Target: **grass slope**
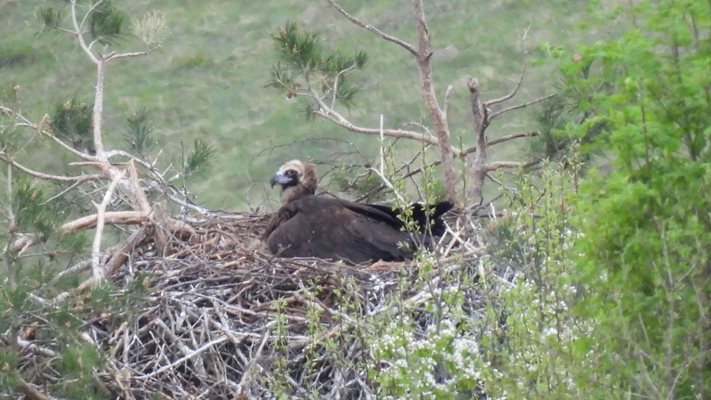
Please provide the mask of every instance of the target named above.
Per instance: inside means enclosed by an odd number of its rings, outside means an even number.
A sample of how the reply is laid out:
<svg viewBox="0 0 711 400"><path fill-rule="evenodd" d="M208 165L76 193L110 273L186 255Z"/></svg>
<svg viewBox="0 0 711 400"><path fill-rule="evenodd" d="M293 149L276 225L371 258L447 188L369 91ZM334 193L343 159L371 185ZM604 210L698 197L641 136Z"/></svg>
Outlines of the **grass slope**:
<svg viewBox="0 0 711 400"><path fill-rule="evenodd" d="M213 1L207 2L158 0L150 2L115 2L118 7L137 17L152 9L165 14L170 27L160 50L146 57L113 64L108 74L105 110L107 141L122 145L125 113L145 105L153 115L154 131L161 145L174 158L163 161L181 164L181 148L188 148L196 136L212 144L217 150L213 168L190 186L200 202L210 206L236 210L261 205L265 198L276 198L266 185L271 172L284 160L298 157L326 163L352 162L362 164L377 158L377 139L352 134L326 122L307 122L298 113L298 104L291 104L275 91L264 87L274 59L270 34L290 19L322 33L330 47L367 50L370 61L358 78L363 84L359 102L348 114L358 124L376 127L382 113L388 126L396 127L412 121L427 121L420 103L414 60L406 52L348 23L322 1ZM537 46L545 41L557 45L570 44L579 35L572 25L584 15L584 3L559 0L543 2L512 0L485 1L441 0L426 2L433 42L436 88L441 97L448 83L454 86L449 112L456 143L472 143L465 80L468 76L478 77L486 97L497 97L513 88L521 68L522 56L519 39L526 26L531 25L527 46L535 59ZM73 96L91 102L94 73L92 66L68 36L54 31L41 33L41 22L34 16L45 0L4 0L0 2L0 36L0 87L4 90L15 82L22 86L22 110L36 120L53 110L55 104ZM414 42L408 2L348 1L342 3L349 11L392 34ZM530 99L554 91L555 80L548 66L532 67L518 99ZM517 132L532 127L524 112L491 126L490 135ZM140 49L137 40L128 38L118 45L123 50Z"/></svg>

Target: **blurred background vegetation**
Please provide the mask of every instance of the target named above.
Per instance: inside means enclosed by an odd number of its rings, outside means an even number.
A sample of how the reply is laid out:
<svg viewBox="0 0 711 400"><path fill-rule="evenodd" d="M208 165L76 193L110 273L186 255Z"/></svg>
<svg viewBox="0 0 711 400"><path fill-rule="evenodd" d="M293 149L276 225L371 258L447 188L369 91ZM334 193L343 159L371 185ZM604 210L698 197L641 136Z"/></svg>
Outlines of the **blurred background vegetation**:
<svg viewBox="0 0 711 400"><path fill-rule="evenodd" d="M360 90L347 116L356 124L377 128L382 113L387 127L401 127L408 123L428 121L421 104L415 62L410 54L348 23L324 2L304 1L157 1L147 2L113 2L129 19L153 11L164 15L168 26L160 49L151 55L112 65L107 75L105 109L105 141L123 148L127 116L146 109L157 149L166 149L161 156L165 164L180 165L196 137L214 148L212 168L191 183L191 191L198 202L217 209L240 210L259 207L267 198L277 199L266 184L275 167L293 157L316 161L322 174L336 166L349 165L355 168L377 161L378 139L348 132L327 122L305 120L299 103L265 87L276 59L272 34L289 20L320 34L325 46L346 52L365 51L369 59L364 69L352 75ZM518 78L524 58L520 38L530 24L526 45L532 65L518 97L521 102L556 91L555 67L545 62L548 47L567 46L599 36L597 31L576 29L586 16L586 2L551 1L545 2L504 0L487 2L455 1L427 1L426 8L433 40L436 90L441 98L447 85L455 86L448 108L454 144L472 144L471 120L465 81L469 75L479 78L485 98L497 97L511 90ZM34 121L54 112L56 106L70 100L91 104L95 71L76 44L61 32L43 28L40 9L58 2L33 0L23 1L1 0L0 87L5 93L18 84L20 110ZM411 41L415 40L409 9L392 2L343 1L346 9L389 33ZM538 129L537 116L526 110L506 116L489 129L489 136ZM37 160L47 167L64 165L46 148L35 142ZM113 41L118 50L131 51L141 47L139 40L128 33ZM518 151L512 146L497 149L492 158L505 158Z"/></svg>

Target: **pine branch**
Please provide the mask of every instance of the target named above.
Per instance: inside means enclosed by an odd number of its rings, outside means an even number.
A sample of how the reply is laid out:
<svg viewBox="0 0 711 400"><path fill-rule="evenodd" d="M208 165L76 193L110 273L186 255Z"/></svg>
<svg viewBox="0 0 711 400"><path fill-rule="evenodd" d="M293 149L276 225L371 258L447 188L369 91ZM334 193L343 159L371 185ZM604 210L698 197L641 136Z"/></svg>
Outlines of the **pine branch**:
<svg viewBox="0 0 711 400"><path fill-rule="evenodd" d="M87 44L84 38L83 33L83 26L90 13L92 12L94 8L98 6L103 0L100 0L92 6L92 7L84 16L80 24L77 19L76 9L77 5L76 0L70 0L70 10L71 18L74 29L73 33L77 39L81 48L92 62L98 65L100 61Z"/></svg>

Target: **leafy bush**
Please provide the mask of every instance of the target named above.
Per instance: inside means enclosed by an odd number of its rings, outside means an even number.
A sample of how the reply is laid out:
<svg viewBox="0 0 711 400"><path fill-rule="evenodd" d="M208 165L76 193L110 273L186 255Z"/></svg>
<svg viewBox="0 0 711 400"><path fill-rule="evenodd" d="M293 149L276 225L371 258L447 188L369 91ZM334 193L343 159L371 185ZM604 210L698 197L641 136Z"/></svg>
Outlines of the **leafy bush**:
<svg viewBox="0 0 711 400"><path fill-rule="evenodd" d="M708 342L711 320L708 311L711 307L711 253L708 245L711 241L711 125L711 78L708 67L711 63L711 47L707 39L711 33L711 11L706 1L643 2L615 10L615 15L634 18L636 25L617 38L584 47L563 66L569 88L579 95L579 104L590 116L583 125L569 128L575 135L584 136L596 125L606 127L594 144L597 149L604 149L614 157L615 170L608 174L592 174L582 187L579 202L581 214L575 225L586 234L577 244L578 261L588 294L578 309L596 322L587 350L595 353L594 367L586 371L592 397L707 398L711 393L711 353Z"/></svg>

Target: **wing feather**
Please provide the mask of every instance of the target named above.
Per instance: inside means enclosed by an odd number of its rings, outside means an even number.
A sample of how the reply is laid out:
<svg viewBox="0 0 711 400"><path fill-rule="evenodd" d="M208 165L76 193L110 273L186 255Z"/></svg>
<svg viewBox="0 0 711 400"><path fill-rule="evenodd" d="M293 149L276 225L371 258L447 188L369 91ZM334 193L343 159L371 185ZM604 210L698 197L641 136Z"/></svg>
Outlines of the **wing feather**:
<svg viewBox="0 0 711 400"><path fill-rule="evenodd" d="M384 220L391 218L378 210L368 210L357 204L329 198L310 196L295 201L289 204L290 212L283 212L278 224L273 228L267 240L267 244L273 253L286 257L315 257L344 260L354 263L382 260L401 260L411 257L411 250L406 247L401 247L401 243L409 243L409 235L394 228ZM289 218L283 217L289 214Z"/></svg>

